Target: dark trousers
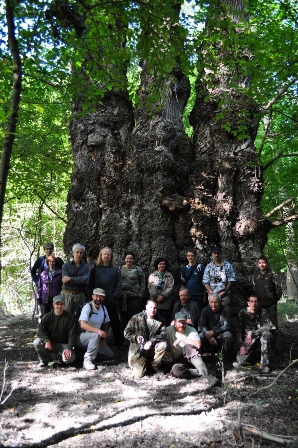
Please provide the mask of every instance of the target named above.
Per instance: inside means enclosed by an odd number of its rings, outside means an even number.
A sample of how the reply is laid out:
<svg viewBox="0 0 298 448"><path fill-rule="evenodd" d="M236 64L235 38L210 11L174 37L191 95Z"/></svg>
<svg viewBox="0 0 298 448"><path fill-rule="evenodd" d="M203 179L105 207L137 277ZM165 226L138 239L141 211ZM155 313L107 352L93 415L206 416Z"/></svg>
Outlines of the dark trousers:
<svg viewBox="0 0 298 448"><path fill-rule="evenodd" d="M116 305L105 305L109 315L110 320L110 324L113 332L114 340L115 345L120 345L124 340L123 330L122 327L119 317L117 307Z"/></svg>

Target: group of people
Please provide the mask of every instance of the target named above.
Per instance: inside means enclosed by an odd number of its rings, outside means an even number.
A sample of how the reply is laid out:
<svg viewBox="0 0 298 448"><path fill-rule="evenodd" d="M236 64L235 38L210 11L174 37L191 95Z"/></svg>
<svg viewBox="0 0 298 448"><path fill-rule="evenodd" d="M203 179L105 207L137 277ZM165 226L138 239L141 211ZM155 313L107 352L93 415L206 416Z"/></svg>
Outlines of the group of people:
<svg viewBox="0 0 298 448"><path fill-rule="evenodd" d="M233 324L229 305L231 301L231 286L236 280L232 265L222 258L221 246L212 247L212 261L205 267L202 263L198 263L195 250L191 249L187 251L188 264L182 269L179 301L173 304L174 279L168 268L167 260L161 256L154 261L155 270L149 275L148 284L149 298L144 308L146 289L145 275L141 268L135 265L135 255L129 251L125 254L125 264L120 268L113 265L113 251L107 246L100 251L97 262L90 267L83 261L85 249L80 243L73 246L73 258L64 264L61 259L53 257L53 244L48 242L45 246L46 257L39 257L31 271L32 277L37 286L37 301L42 307L43 316L39 325L38 336L34 342L41 366L47 365L51 353L62 353L62 362L69 363L74 360L76 346L85 349L83 368L90 370L96 369L95 360L112 359L114 355L106 342L108 326L112 328L115 345L122 349L129 342L128 362L134 376L141 378L150 369L158 375L162 374L160 364L167 349L171 352L173 363L171 373L178 378L188 378L201 375L205 376L211 387L219 382L208 371L201 355L221 349L224 362L235 356L234 347L237 340L238 353L234 366L238 368L251 360L257 349L261 348L261 371L269 372L269 351L277 331L277 293L273 275L265 258L260 256L254 278L255 292L248 300L246 310L241 310L237 322ZM78 329L73 315L80 309ZM57 280L59 275L61 280L60 289Z"/></svg>

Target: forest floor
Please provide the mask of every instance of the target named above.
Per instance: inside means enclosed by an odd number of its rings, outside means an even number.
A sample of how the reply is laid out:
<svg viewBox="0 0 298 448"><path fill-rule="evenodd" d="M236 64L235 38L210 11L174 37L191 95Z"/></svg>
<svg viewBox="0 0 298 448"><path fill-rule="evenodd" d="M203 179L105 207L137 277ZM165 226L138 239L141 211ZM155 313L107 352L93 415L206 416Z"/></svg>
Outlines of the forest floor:
<svg viewBox="0 0 298 448"><path fill-rule="evenodd" d="M42 371L38 369L37 355L34 351L32 342L36 334L37 319L29 315L15 316L6 316L2 313L0 317L0 385L0 446L7 447L116 447L129 448L136 447L151 448L234 447L249 448L283 446L295 446L296 441L290 445L290 439L298 436L298 362L287 368L298 356L298 319L280 319L280 335L277 352L278 356L273 359L271 374L261 374L256 366L237 371L230 369L225 376L222 386L209 389L206 379L179 380L167 374L162 380L150 375L138 381L131 376L127 363L127 349L118 350L111 344L116 360L100 363L95 371L85 371L79 363L77 367L64 367L56 363ZM277 440L268 440L274 434Z"/></svg>

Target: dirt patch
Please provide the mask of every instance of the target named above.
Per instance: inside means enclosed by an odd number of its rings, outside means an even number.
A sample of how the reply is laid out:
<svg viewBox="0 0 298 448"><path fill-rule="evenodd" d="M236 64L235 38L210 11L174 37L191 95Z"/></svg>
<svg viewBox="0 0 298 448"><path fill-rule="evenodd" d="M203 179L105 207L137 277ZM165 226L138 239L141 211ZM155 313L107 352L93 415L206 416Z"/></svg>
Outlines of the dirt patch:
<svg viewBox="0 0 298 448"><path fill-rule="evenodd" d="M37 370L37 357L32 343L36 333L37 322L28 315L9 317L1 315L0 320L0 379L2 384L5 359L8 364L5 376L6 383L1 401L11 394L0 407L1 427L0 438L1 446L14 447L44 447L48 446L63 447L173 447L244 447L242 448L282 446L277 442L252 433L249 424L266 433L293 437L298 435L298 400L297 363L284 372L271 387L261 390L271 384L291 361L298 358L298 322L281 322L281 334L277 350L278 356L274 358L270 375L261 375L256 367L237 372L232 369L227 372L222 386L210 389L205 379L179 380L167 375L162 380L150 375L138 381L131 377L127 362L127 350L118 350L111 344L116 360L100 363L96 371L86 372L81 366L63 367L57 363L44 370Z"/></svg>

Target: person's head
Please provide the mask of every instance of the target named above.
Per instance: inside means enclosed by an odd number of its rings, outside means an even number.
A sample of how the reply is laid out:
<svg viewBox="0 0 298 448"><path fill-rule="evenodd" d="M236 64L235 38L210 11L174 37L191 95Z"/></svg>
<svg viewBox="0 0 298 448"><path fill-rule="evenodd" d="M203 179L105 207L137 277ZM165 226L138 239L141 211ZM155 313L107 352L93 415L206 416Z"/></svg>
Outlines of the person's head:
<svg viewBox="0 0 298 448"><path fill-rule="evenodd" d="M180 333L183 333L186 327L187 323L187 315L183 312L179 312L175 314L174 326L176 331Z"/></svg>
<svg viewBox="0 0 298 448"><path fill-rule="evenodd" d="M260 256L258 259L258 268L259 268L261 272L265 272L267 270L268 266L268 261L266 257L264 256Z"/></svg>
<svg viewBox="0 0 298 448"><path fill-rule="evenodd" d="M148 299L146 305L146 313L148 318L153 318L154 316L157 312L157 301L153 299Z"/></svg>
<svg viewBox="0 0 298 448"><path fill-rule="evenodd" d="M55 315L60 315L63 313L65 306L65 300L63 296L62 295L58 295L53 298L53 303L54 311Z"/></svg>
<svg viewBox="0 0 298 448"><path fill-rule="evenodd" d="M126 267L132 267L134 265L135 259L135 254L131 251L126 251L124 255L125 259L125 263Z"/></svg>
<svg viewBox="0 0 298 448"><path fill-rule="evenodd" d="M80 263L84 256L85 252L85 246L84 246L79 243L75 243L72 248L73 258L75 263Z"/></svg>
<svg viewBox="0 0 298 448"><path fill-rule="evenodd" d="M55 268L56 263L57 259L54 255L51 255L47 257L47 264L51 270L52 269Z"/></svg>
<svg viewBox="0 0 298 448"><path fill-rule="evenodd" d="M45 252L46 256L47 257L53 253L54 249L54 244L52 242L49 242L45 243L43 247Z"/></svg>
<svg viewBox="0 0 298 448"><path fill-rule="evenodd" d="M96 307L99 307L100 305L104 300L106 295L104 290L101 288L95 288L93 291L92 298L93 302Z"/></svg>
<svg viewBox="0 0 298 448"><path fill-rule="evenodd" d="M222 249L220 245L217 245L212 248L212 257L215 262L220 262L222 258Z"/></svg>
<svg viewBox="0 0 298 448"><path fill-rule="evenodd" d="M220 296L216 293L211 293L210 295L209 293L208 299L209 305L213 312L218 312L220 308L221 303L221 299Z"/></svg>
<svg viewBox="0 0 298 448"><path fill-rule="evenodd" d="M179 291L179 297L180 301L182 304L186 304L188 301L190 297L189 290L185 288L181 288Z"/></svg>
<svg viewBox="0 0 298 448"><path fill-rule="evenodd" d="M256 314L259 308L259 301L256 295L251 295L248 299L247 303L250 313L255 314Z"/></svg>
<svg viewBox="0 0 298 448"><path fill-rule="evenodd" d="M191 249L188 249L186 257L187 257L188 262L190 265L194 265L196 262L196 253L195 249L189 248Z"/></svg>
<svg viewBox="0 0 298 448"><path fill-rule="evenodd" d="M113 253L111 248L109 247L105 247L100 250L97 262L98 267L99 266L112 266L113 264Z"/></svg>
<svg viewBox="0 0 298 448"><path fill-rule="evenodd" d="M164 271L168 270L168 264L167 260L163 257L158 257L153 263L155 270L161 271L159 272L164 272Z"/></svg>

